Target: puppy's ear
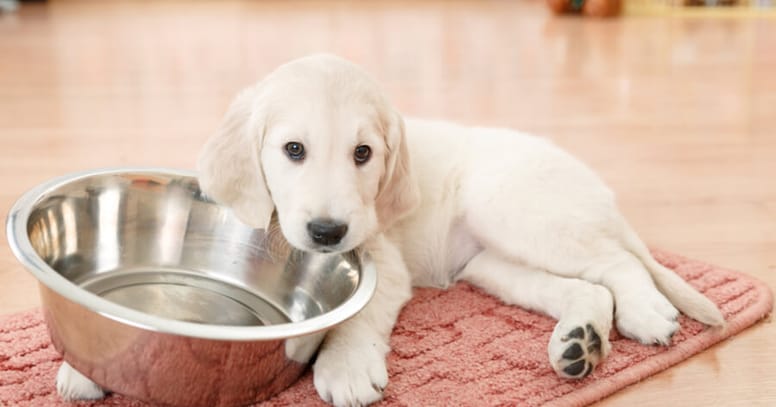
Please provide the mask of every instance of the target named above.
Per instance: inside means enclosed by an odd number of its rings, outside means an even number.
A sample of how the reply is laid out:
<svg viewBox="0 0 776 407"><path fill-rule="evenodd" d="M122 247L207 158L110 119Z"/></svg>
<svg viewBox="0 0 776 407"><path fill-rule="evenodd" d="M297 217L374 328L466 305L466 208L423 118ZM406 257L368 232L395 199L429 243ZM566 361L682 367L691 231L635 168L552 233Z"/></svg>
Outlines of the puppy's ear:
<svg viewBox="0 0 776 407"><path fill-rule="evenodd" d="M242 91L231 104L219 128L206 144L200 156L198 164L200 186L205 195L219 203L230 207L241 221L253 227L267 229L274 207L271 197L266 185L259 157L265 129L265 114L260 100L261 84Z"/></svg>
<svg viewBox="0 0 776 407"><path fill-rule="evenodd" d="M386 229L415 209L420 204L420 192L411 168L411 162L406 141L404 122L400 115L392 111L383 127L387 149L386 169L381 182L381 187L376 199L376 209L381 228Z"/></svg>

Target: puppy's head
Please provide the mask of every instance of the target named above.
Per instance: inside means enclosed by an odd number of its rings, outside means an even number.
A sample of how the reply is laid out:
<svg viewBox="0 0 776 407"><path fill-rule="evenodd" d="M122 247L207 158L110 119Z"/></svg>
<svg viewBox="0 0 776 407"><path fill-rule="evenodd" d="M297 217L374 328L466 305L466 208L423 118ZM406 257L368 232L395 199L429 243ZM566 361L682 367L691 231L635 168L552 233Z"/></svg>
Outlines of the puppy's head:
<svg viewBox="0 0 776 407"><path fill-rule="evenodd" d="M402 120L386 100L373 80L359 67L333 56L319 55L296 60L280 67L259 83L239 94L228 110L221 127L205 146L199 162L200 183L204 192L216 201L229 206L242 221L257 228L266 228L275 210L284 237L301 251L339 252L354 249L370 236L386 228L412 210L418 204L419 194L411 173Z"/></svg>

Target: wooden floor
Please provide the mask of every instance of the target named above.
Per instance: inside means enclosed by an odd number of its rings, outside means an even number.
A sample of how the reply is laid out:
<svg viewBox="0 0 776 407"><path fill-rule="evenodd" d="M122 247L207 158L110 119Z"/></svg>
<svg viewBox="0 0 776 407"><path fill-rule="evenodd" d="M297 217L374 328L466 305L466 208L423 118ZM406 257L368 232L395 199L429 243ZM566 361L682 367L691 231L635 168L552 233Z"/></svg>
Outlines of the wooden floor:
<svg viewBox="0 0 776 407"><path fill-rule="evenodd" d="M354 60L371 71L404 114L437 117L473 124L510 126L546 135L595 167L618 194L622 209L648 244L752 274L776 287L776 26L773 19L672 18L632 17L603 21L575 18L552 18L538 1L401 1L225 2L59 3L24 5L16 15L0 15L0 212L7 213L15 199L38 182L72 171L104 166L145 165L192 168L202 142L215 127L233 94L284 61L313 52L330 51ZM609 398L602 406L776 406L776 327L766 322L686 362ZM35 282L14 259L4 239L0 244L0 314L38 306Z"/></svg>

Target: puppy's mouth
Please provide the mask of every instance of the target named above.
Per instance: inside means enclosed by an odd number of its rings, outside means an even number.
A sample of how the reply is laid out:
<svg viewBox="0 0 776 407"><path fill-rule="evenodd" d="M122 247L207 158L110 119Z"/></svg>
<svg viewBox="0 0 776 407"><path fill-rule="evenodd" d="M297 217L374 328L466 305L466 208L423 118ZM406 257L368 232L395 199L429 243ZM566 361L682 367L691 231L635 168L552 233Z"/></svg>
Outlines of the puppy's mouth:
<svg viewBox="0 0 776 407"><path fill-rule="evenodd" d="M320 253L325 254L339 254L348 252L353 250L357 248L360 244L354 244L353 240L348 239L342 241L337 244L329 245L323 245L317 243L309 239L304 243L304 247L300 247L299 249L304 251Z"/></svg>
<svg viewBox="0 0 776 407"><path fill-rule="evenodd" d="M334 245L321 245L314 243L309 243L305 250L315 252L326 254L337 254L341 253L346 252L353 249L340 244Z"/></svg>
<svg viewBox="0 0 776 407"><path fill-rule="evenodd" d="M316 243L310 239L303 239L302 241L298 241L286 238L286 240L294 249L306 252L326 254L337 254L346 252L354 249L343 244L344 242L334 245L323 245Z"/></svg>

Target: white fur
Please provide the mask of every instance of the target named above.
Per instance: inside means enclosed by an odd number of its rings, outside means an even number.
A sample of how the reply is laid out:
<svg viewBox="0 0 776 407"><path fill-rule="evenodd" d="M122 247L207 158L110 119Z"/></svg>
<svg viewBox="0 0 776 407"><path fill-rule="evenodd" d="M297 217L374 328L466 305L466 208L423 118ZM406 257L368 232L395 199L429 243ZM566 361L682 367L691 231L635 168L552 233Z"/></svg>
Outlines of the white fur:
<svg viewBox="0 0 776 407"><path fill-rule="evenodd" d="M63 362L58 371L56 378L56 386L58 394L65 400L85 400L98 399L103 398L105 394L101 388L72 367L67 362Z"/></svg>
<svg viewBox="0 0 776 407"><path fill-rule="evenodd" d="M613 316L621 333L646 344L668 344L676 327L677 309L711 326L725 323L714 304L656 262L617 210L613 194L590 169L543 138L504 129L465 127L445 122L403 119L397 114L368 75L355 65L332 56L318 55L284 64L261 82L240 94L229 110L221 128L204 149L200 162L201 184L206 194L231 207L242 220L256 227L267 227L274 209L285 238L298 249L338 252L357 249L369 251L376 262L379 278L376 295L360 314L327 334L314 367L315 385L321 398L337 405L361 405L379 400L388 380L385 362L391 330L404 303L410 298L412 285L445 287L456 280L468 280L507 302L548 314L559 321L548 345L549 362L562 377L584 376L563 370L574 362L563 354L577 341L585 350L579 360L590 370L609 353L608 338ZM349 231L338 245L319 247L308 235L306 224L316 218L331 218L347 223ZM304 143L307 153L303 161L290 161L283 147L291 141ZM353 162L353 148L368 144L374 153L368 163L358 166Z"/></svg>

